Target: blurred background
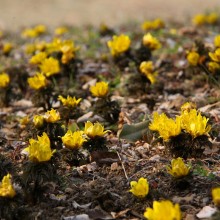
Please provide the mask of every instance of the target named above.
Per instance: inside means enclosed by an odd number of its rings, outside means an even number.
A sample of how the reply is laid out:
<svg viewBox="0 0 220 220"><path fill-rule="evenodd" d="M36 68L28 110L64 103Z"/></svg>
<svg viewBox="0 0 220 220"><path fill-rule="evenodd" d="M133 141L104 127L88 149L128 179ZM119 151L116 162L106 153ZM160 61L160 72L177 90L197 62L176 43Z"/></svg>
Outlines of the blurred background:
<svg viewBox="0 0 220 220"><path fill-rule="evenodd" d="M140 0L122 0L118 1L114 0L0 0L0 28L14 30L36 24L45 24L51 26L51 28L56 27L61 24L75 25L79 26L87 24L98 25L103 22L111 26L126 23L133 20L142 22L142 21L159 17L165 20L183 21L188 20L195 14L212 11L220 11L220 0Z"/></svg>

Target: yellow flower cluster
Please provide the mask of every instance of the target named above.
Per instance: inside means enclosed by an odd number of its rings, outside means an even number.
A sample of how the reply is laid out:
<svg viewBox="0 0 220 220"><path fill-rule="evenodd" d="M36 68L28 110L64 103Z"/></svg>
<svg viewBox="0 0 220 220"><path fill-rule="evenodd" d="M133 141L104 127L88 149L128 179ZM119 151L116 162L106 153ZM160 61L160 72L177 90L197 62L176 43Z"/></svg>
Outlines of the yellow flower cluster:
<svg viewBox="0 0 220 220"><path fill-rule="evenodd" d="M49 54L53 53L54 52L61 52L62 54L61 61L63 64L67 64L71 59L75 58L75 52L80 49L77 47L75 47L74 42L71 40L66 40L62 41L62 40L58 38L54 38L52 42L47 44L47 48L46 49Z"/></svg>
<svg viewBox="0 0 220 220"><path fill-rule="evenodd" d="M39 90L46 87L47 85L47 80L44 74L42 73L35 73L37 74L32 77L29 77L28 79L28 83L31 88L37 90Z"/></svg>
<svg viewBox="0 0 220 220"><path fill-rule="evenodd" d="M159 74L156 72L154 72L154 68L153 63L152 61L145 61L141 62L141 63L139 67L140 71L140 72L144 74L148 79L151 83L152 84L154 84L156 81L156 76Z"/></svg>
<svg viewBox="0 0 220 220"><path fill-rule="evenodd" d="M210 52L209 53L209 57L210 57L212 61L219 63L220 61L220 48L217 48L214 53Z"/></svg>
<svg viewBox="0 0 220 220"><path fill-rule="evenodd" d="M144 35L143 38L142 43L143 41L143 45L147 47L151 50L155 50L161 48L161 44L158 39L154 37L149 33L148 33Z"/></svg>
<svg viewBox="0 0 220 220"><path fill-rule="evenodd" d="M10 81L10 78L8 74L4 72L2 73L0 73L0 88L6 88L8 85Z"/></svg>
<svg viewBox="0 0 220 220"><path fill-rule="evenodd" d="M50 147L50 140L46 133L44 132L42 136L38 136L38 140L32 139L29 140L29 146L23 150L25 151L23 152L27 152L30 160L34 162L45 162L50 160L52 156L55 151L56 150L52 151Z"/></svg>
<svg viewBox="0 0 220 220"><path fill-rule="evenodd" d="M59 119L60 121L60 113L54 109L52 107L52 109L47 111L44 115L44 118L46 122L50 123L54 123L58 121Z"/></svg>
<svg viewBox="0 0 220 220"><path fill-rule="evenodd" d="M40 52L31 57L30 62L29 60L30 64L36 64L34 65L39 64L41 63L41 62L47 58L47 53L45 52Z"/></svg>
<svg viewBox="0 0 220 220"><path fill-rule="evenodd" d="M88 138L92 139L96 137L102 137L109 131L107 130L105 131L103 126L99 123L98 122L93 124L89 121L88 120L85 124L85 126L84 131L77 131L73 132L70 130L68 130L66 134L62 137L62 141L65 146L70 149L79 149Z"/></svg>
<svg viewBox="0 0 220 220"><path fill-rule="evenodd" d="M77 131L73 132L70 130L68 130L66 134L62 137L62 141L65 146L66 147L70 149L79 149L83 144L86 140L83 136L83 131Z"/></svg>
<svg viewBox="0 0 220 220"><path fill-rule="evenodd" d="M149 220L181 220L181 213L179 205L177 204L174 205L171 201L166 200L161 202L155 201L153 203L153 208L147 208L143 216Z"/></svg>
<svg viewBox="0 0 220 220"><path fill-rule="evenodd" d="M189 52L187 56L187 59L190 65L195 66L197 66L199 62L200 56L197 52L191 51L193 52Z"/></svg>
<svg viewBox="0 0 220 220"><path fill-rule="evenodd" d="M3 177L2 182L0 184L0 197L4 197L13 198L16 194L16 193L11 182L11 176L12 175L8 174L7 175Z"/></svg>
<svg viewBox="0 0 220 220"><path fill-rule="evenodd" d="M30 28L26 29L22 32L22 36L26 38L33 38L37 37L42 34L46 32L46 27L43 25L38 25L33 28Z"/></svg>
<svg viewBox="0 0 220 220"><path fill-rule="evenodd" d="M42 61L39 67L42 73L43 73L48 77L52 76L50 75L58 74L60 71L60 65L58 60L52 57L48 57L50 58L47 58L43 60Z"/></svg>
<svg viewBox="0 0 220 220"><path fill-rule="evenodd" d="M219 18L218 14L217 14L213 12L214 13L206 14L208 15L202 14L198 14L194 16L192 20L193 24L198 25L196 26L200 26L206 24L216 24L218 22Z"/></svg>
<svg viewBox="0 0 220 220"><path fill-rule="evenodd" d="M163 138L164 141L169 141L170 138L179 135L181 132L181 122L180 117L177 117L176 120L174 120L170 118L167 117L164 113L160 115L156 112L154 112L153 115L153 120L151 124L149 125L149 129L153 131L158 131L159 135Z"/></svg>
<svg viewBox="0 0 220 220"><path fill-rule="evenodd" d="M208 120L205 116L201 116L201 113L197 112L197 110L195 109L189 109L184 111L182 111L180 116L176 116L175 120L172 119L167 117L164 113L160 115L156 112L153 115L153 121L149 124L149 129L153 131L157 131L164 141L169 141L170 138L176 136L181 133L182 130L189 134L194 138L195 138L202 135L207 135L211 128L211 126L207 124Z"/></svg>
<svg viewBox="0 0 220 220"><path fill-rule="evenodd" d="M5 54L6 55L10 53L13 48L13 45L10 43L8 42L3 44L3 49L2 47L3 54Z"/></svg>
<svg viewBox="0 0 220 220"><path fill-rule="evenodd" d="M194 138L195 138L202 135L207 135L210 130L211 130L211 126L209 125L207 125L209 119L208 119L204 116L202 116L200 112L199 114L196 109L191 109L189 112L185 111L181 114L180 119L181 117L181 127Z"/></svg>
<svg viewBox="0 0 220 220"><path fill-rule="evenodd" d="M215 187L217 188L212 189L212 196L214 204L218 207L220 207L220 187Z"/></svg>
<svg viewBox="0 0 220 220"><path fill-rule="evenodd" d="M141 26L144 31L152 30L156 30L162 28L166 27L165 26L164 21L163 21L159 18L156 19L151 21L145 21Z"/></svg>
<svg viewBox="0 0 220 220"><path fill-rule="evenodd" d="M35 115L33 118L33 123L36 128L39 128L43 126L44 122L44 117L41 115Z"/></svg>
<svg viewBox="0 0 220 220"><path fill-rule="evenodd" d="M117 56L121 54L122 53L126 52L130 47L131 41L129 37L129 36L122 34L118 36L114 35L112 40L107 42L107 44L109 48L112 55L113 56Z"/></svg>
<svg viewBox="0 0 220 220"><path fill-rule="evenodd" d="M109 89L108 87L108 83L104 82L97 82L95 85L90 87L90 92L91 92L93 96L101 98L106 97L108 93Z"/></svg>
<svg viewBox="0 0 220 220"><path fill-rule="evenodd" d="M62 27L57 27L54 32L56 34L54 35L60 36L68 32L68 29L66 27L60 26Z"/></svg>
<svg viewBox="0 0 220 220"><path fill-rule="evenodd" d="M171 168L169 165L167 168L168 173L172 175L173 177L178 178L183 177L188 175L190 170L190 167L188 166L184 163L182 158L178 157L177 159L173 159L171 162Z"/></svg>
<svg viewBox="0 0 220 220"><path fill-rule="evenodd" d="M103 126L99 123L98 122L93 124L92 122L88 121L85 123L85 127L84 132L89 138L93 138L97 136L101 137L105 135L109 130L104 131L104 126Z"/></svg>
<svg viewBox="0 0 220 220"><path fill-rule="evenodd" d="M70 108L74 108L75 107L79 104L82 99L81 98L77 99L74 97L72 97L68 95L67 98L62 97L64 96L59 95L58 97L58 101L59 99L65 107L66 106Z"/></svg>
<svg viewBox="0 0 220 220"><path fill-rule="evenodd" d="M133 181L131 181L130 184L131 187L130 192L134 195L141 198L145 197L148 194L149 190L149 184L147 180L148 179L146 179L142 177L137 181L139 182Z"/></svg>

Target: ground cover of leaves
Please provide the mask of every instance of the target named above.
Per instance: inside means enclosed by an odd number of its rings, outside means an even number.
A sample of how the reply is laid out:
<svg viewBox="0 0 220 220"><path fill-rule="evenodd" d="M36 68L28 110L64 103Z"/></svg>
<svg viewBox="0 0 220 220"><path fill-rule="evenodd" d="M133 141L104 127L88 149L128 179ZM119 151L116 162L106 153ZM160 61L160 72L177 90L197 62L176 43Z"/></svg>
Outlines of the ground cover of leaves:
<svg viewBox="0 0 220 220"><path fill-rule="evenodd" d="M138 66L140 62L132 58L139 55L138 49L146 32L141 29L140 24L135 23L113 28L103 27L98 28L88 27L78 28L69 26L67 32L59 38L74 40L75 45L79 48L71 62L62 65L60 73L53 76L49 79L51 85L45 96L49 97L48 103L42 103L37 95L39 91L31 89L28 85L27 78L31 76L36 72L37 68L28 62L33 54L27 54L27 45L42 41L51 42L54 37L53 31L48 28L47 32L34 38L23 38L20 33L15 33L4 31L0 41L1 48L0 63L0 72L7 72L10 77L10 84L8 88L1 88L0 131L0 153L5 157L1 161L0 173L2 177L6 170L11 172L13 181L16 185L17 195L9 204L15 210L12 215L8 214L8 219L144 219L143 214L147 206L151 207L154 200L168 199L180 205L183 219L196 219L196 214L205 206L214 207L211 195L211 189L220 185L220 134L220 81L219 72L213 73L209 72L205 66L209 61L208 51L214 51L213 38L220 33L219 25L209 25L197 26L172 23L166 24L165 28L149 31L161 42L162 48L152 51L146 59L152 60L158 73L156 83L151 85L150 81L140 73ZM56 100L59 95L71 95L82 99L78 112L71 120L65 118L62 123L74 130L76 126L83 127L86 121L99 122L111 131L106 136L107 141L106 146L108 150L101 151L97 150L93 152L83 160L78 159L78 163L63 159L62 150L58 148L52 159L56 169L56 176L54 181L42 182L46 189L41 193L36 190L29 194L20 185L20 178L23 173L23 165L28 162L28 157L21 152L28 144L28 140L35 137L38 132L31 122L21 124L19 120L27 115L31 120L35 114L41 114L48 110L47 104L64 114L60 102ZM188 101L195 103L198 109L208 118L212 127L209 136L212 147L206 147L202 155L187 156L186 162L192 166L190 175L177 181L167 172L166 168L173 158L162 142L157 142L153 134L146 125L145 131L138 140L132 141L119 135L125 124L133 124L150 120L153 111L164 112L171 117L179 114L181 105ZM131 39L133 51L118 60L113 59L107 46L107 41L111 40L113 34L127 34ZM111 101L118 102L119 112L114 113L110 106L98 106L97 99L92 96L88 88L97 81L105 81L109 83ZM146 198L139 199L130 193L130 181L139 179L141 177L147 178L150 186L150 191ZM187 51L193 50L203 53L199 66L191 66L186 59ZM3 47L8 42L12 43L13 47L11 51L3 52ZM57 137L63 135L58 132Z"/></svg>

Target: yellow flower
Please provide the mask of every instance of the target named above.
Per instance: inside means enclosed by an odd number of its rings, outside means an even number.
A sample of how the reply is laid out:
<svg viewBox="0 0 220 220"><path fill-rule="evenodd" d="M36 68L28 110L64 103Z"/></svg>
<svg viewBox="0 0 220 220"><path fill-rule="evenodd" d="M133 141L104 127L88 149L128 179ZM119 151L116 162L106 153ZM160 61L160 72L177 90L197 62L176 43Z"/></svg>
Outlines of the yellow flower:
<svg viewBox="0 0 220 220"><path fill-rule="evenodd" d="M49 161L51 158L53 154L56 150L54 150L52 151L50 147L50 140L46 133L44 131L42 136L37 136L38 140L32 139L29 140L29 146L23 150L25 151L23 152L27 152L30 160L34 162L42 162Z"/></svg>
<svg viewBox="0 0 220 220"><path fill-rule="evenodd" d="M156 82L156 77L158 74L157 72L153 72L154 66L153 67L153 62L151 61L143 61L140 65L139 70L140 68L141 73L142 73L148 78L152 85L153 84Z"/></svg>
<svg viewBox="0 0 220 220"><path fill-rule="evenodd" d="M79 149L83 144L86 140L83 136L83 132L81 131L77 131L73 132L70 130L68 130L66 134L62 137L62 141L65 146L70 149Z"/></svg>
<svg viewBox="0 0 220 220"><path fill-rule="evenodd" d="M122 34L118 36L114 35L112 40L107 42L108 48L109 46L110 51L113 56L116 56L127 51L129 49L131 42L131 41L129 37L129 36Z"/></svg>
<svg viewBox="0 0 220 220"><path fill-rule="evenodd" d="M192 20L193 24L194 24L198 26L203 25L205 24L207 20L206 19L206 15L202 14L198 14L194 16Z"/></svg>
<svg viewBox="0 0 220 220"><path fill-rule="evenodd" d="M141 198L145 197L148 194L149 190L149 185L147 179L146 179L142 177L137 181L139 182L133 181L131 181L130 184L131 187L130 192L134 195Z"/></svg>
<svg viewBox="0 0 220 220"><path fill-rule="evenodd" d="M202 135L207 135L210 130L211 130L211 126L209 125L207 125L208 120L205 116L201 116L201 113L198 113L196 109L191 109L191 110L187 112L187 111L182 112L180 117L181 119L181 127L194 138L195 138Z"/></svg>
<svg viewBox="0 0 220 220"><path fill-rule="evenodd" d="M29 63L34 64L39 64L44 60L47 58L47 54L44 52L40 52L36 54L37 55L32 56L29 62Z"/></svg>
<svg viewBox="0 0 220 220"><path fill-rule="evenodd" d="M213 201L216 206L220 207L220 187L218 187L213 189L212 190L212 197Z"/></svg>
<svg viewBox="0 0 220 220"><path fill-rule="evenodd" d="M175 205L170 201L166 200L168 201L160 201L162 202L154 201L153 204L153 209L148 207L145 212L143 216L149 220L181 220L181 213L180 209L179 204L175 204Z"/></svg>
<svg viewBox="0 0 220 220"><path fill-rule="evenodd" d="M65 27L59 27L55 29L55 35L59 36L64 34L69 31L68 30L66 27Z"/></svg>
<svg viewBox="0 0 220 220"><path fill-rule="evenodd" d="M74 97L72 97L68 95L67 98L62 97L64 96L59 95L58 97L58 101L59 99L65 107L66 106L70 108L76 107L80 102L82 100L81 98L77 99Z"/></svg>
<svg viewBox="0 0 220 220"><path fill-rule="evenodd" d="M160 48L161 47L161 43L154 37L149 33L148 33L144 35L143 38L143 45L147 47L152 50L155 50Z"/></svg>
<svg viewBox="0 0 220 220"><path fill-rule="evenodd" d="M29 77L28 79L28 83L31 88L37 90L41 89L47 86L47 80L43 73L36 73L36 75L32 77Z"/></svg>
<svg viewBox="0 0 220 220"><path fill-rule="evenodd" d="M23 125L27 125L30 121L30 120L29 116L26 116L20 119L20 124Z"/></svg>
<svg viewBox="0 0 220 220"><path fill-rule="evenodd" d="M46 32L46 27L43 25L38 25L33 28L30 28L26 29L22 32L22 36L28 38L34 38Z"/></svg>
<svg viewBox="0 0 220 220"><path fill-rule="evenodd" d="M187 59L190 65L195 66L197 66L199 61L200 56L199 55L197 52L191 51L193 52L189 52L187 56Z"/></svg>
<svg viewBox="0 0 220 220"><path fill-rule="evenodd" d="M33 54L36 50L36 45L34 44L26 44L25 47L25 53L29 54Z"/></svg>
<svg viewBox="0 0 220 220"><path fill-rule="evenodd" d="M43 126L44 122L44 117L41 115L35 115L33 118L33 123L36 128L39 128Z"/></svg>
<svg viewBox="0 0 220 220"><path fill-rule="evenodd" d="M217 14L213 12L213 13L208 14L206 17L206 22L209 24L213 24L217 23L217 22L219 18L218 14Z"/></svg>
<svg viewBox="0 0 220 220"><path fill-rule="evenodd" d="M141 28L142 26L142 29L146 31L151 30L156 30L164 27L165 26L164 22L160 19L158 19L160 18L156 19L152 21L146 21L142 24Z"/></svg>
<svg viewBox="0 0 220 220"><path fill-rule="evenodd" d="M217 48L214 53L209 52L209 55L212 60L212 61L216 62L220 62L220 48Z"/></svg>
<svg viewBox="0 0 220 220"><path fill-rule="evenodd" d="M4 54L9 54L12 49L13 49L13 45L12 44L8 42L9 43L5 43L3 46L3 50L2 48Z"/></svg>
<svg viewBox="0 0 220 220"><path fill-rule="evenodd" d="M76 51L80 48L78 48L74 46L74 42L72 41L64 41L60 47L60 51L62 52L61 62L64 64L68 63L69 61L75 57L75 51Z"/></svg>
<svg viewBox="0 0 220 220"><path fill-rule="evenodd" d="M0 184L0 197L4 197L13 198L16 194L16 193L11 182L11 176L12 175L8 174L7 175L3 177L2 182Z"/></svg>
<svg viewBox="0 0 220 220"><path fill-rule="evenodd" d="M210 72L214 73L219 70L220 70L220 64L219 64L215 62L209 62L208 64L208 68Z"/></svg>
<svg viewBox="0 0 220 220"><path fill-rule="evenodd" d="M38 34L38 35L42 34L46 32L46 26L44 25L38 25L34 27L34 29Z"/></svg>
<svg viewBox="0 0 220 220"><path fill-rule="evenodd" d="M50 58L47 58L42 61L40 66L39 66L41 71L48 77L52 75L57 74L60 72L60 68L59 61L56 59L52 57L48 57Z"/></svg>
<svg viewBox="0 0 220 220"><path fill-rule="evenodd" d="M103 126L98 122L93 124L92 122L88 121L85 123L85 127L84 132L89 138L93 138L97 136L101 137L105 135L109 130L104 131L104 126Z"/></svg>
<svg viewBox="0 0 220 220"><path fill-rule="evenodd" d="M95 85L90 87L90 92L91 92L93 96L98 97L106 97L108 93L109 89L108 87L108 83L104 82L97 82Z"/></svg>
<svg viewBox="0 0 220 220"><path fill-rule="evenodd" d="M181 112L183 112L187 111L188 112L192 109L196 109L196 104L191 102L188 102L184 103L181 107Z"/></svg>
<svg viewBox="0 0 220 220"><path fill-rule="evenodd" d="M214 43L215 47L218 47L216 48L220 47L220 35L217 35L214 39Z"/></svg>
<svg viewBox="0 0 220 220"><path fill-rule="evenodd" d="M52 108L52 109L47 111L44 116L45 121L49 123L54 123L58 121L59 119L60 121L60 113L58 112Z"/></svg>
<svg viewBox="0 0 220 220"><path fill-rule="evenodd" d="M0 73L0 88L6 88L8 85L10 81L10 78L8 74L4 72L2 73Z"/></svg>
<svg viewBox="0 0 220 220"><path fill-rule="evenodd" d="M184 163L182 158L178 157L177 159L173 159L171 162L171 168L169 165L167 168L168 173L172 175L173 177L178 178L188 175L190 170L190 167L188 166Z"/></svg>
<svg viewBox="0 0 220 220"><path fill-rule="evenodd" d="M150 123L149 128L150 130L154 131L158 131L159 135L163 138L164 141L169 141L170 138L179 135L181 132L181 122L180 117L176 117L176 120L174 120L170 118L167 117L164 113L160 115L156 112L154 112L153 115L153 121Z"/></svg>

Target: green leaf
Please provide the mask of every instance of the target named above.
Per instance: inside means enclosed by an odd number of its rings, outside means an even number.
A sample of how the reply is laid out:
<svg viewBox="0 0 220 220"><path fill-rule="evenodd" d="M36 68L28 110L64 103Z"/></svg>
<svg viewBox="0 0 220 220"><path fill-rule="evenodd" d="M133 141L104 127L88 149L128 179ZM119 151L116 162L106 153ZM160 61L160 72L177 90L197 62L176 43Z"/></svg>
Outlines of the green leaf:
<svg viewBox="0 0 220 220"><path fill-rule="evenodd" d="M135 124L130 125L126 124L123 127L119 135L120 140L121 139L124 139L129 141L134 142L143 138L144 136L149 134L150 132L148 127L149 125L149 120Z"/></svg>

